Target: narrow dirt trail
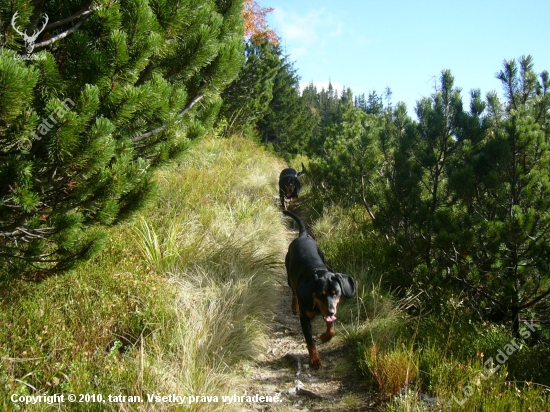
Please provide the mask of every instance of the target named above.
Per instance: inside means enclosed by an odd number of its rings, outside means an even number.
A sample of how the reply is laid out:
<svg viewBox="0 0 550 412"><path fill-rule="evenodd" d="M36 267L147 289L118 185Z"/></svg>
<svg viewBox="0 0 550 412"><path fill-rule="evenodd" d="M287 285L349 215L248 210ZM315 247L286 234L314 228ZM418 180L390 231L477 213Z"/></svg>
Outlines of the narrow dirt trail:
<svg viewBox="0 0 550 412"><path fill-rule="evenodd" d="M251 404L248 410L265 411L357 411L372 410L376 407L372 395L360 382L359 373L350 358L350 349L346 347L341 325L336 324L336 335L329 343L320 343L319 335L326 329L322 316L318 316L313 320L312 325L317 347L323 366L316 371L308 366L308 353L301 329L298 315L293 315L291 309L291 291L286 280L286 273L282 273L277 283L279 300L272 309L273 315L270 327L271 332L266 350L252 372L248 393L274 396L279 393L281 402L269 404ZM297 232L289 237L289 243L297 234Z"/></svg>

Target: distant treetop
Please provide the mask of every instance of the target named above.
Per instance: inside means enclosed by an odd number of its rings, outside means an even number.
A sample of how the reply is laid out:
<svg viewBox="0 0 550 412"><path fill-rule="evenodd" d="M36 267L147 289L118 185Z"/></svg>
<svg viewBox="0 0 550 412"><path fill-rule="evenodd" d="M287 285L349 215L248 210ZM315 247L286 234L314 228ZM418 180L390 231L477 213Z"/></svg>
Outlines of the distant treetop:
<svg viewBox="0 0 550 412"><path fill-rule="evenodd" d="M261 7L259 3L254 0L245 0L242 14L244 21L245 29L244 31L245 39L251 41L256 44L266 40L277 46L279 42L279 38L275 32L275 31L269 28L266 21L266 15L274 10L273 8L267 8Z"/></svg>

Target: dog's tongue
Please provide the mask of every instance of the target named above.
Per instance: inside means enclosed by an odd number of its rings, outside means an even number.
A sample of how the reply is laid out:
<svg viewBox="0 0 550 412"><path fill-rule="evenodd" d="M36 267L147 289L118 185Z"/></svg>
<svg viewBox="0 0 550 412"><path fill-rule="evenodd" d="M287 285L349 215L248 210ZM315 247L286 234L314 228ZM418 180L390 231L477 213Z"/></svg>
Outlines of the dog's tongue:
<svg viewBox="0 0 550 412"><path fill-rule="evenodd" d="M336 319L336 317L334 316L327 316L324 318L326 322L334 322Z"/></svg>

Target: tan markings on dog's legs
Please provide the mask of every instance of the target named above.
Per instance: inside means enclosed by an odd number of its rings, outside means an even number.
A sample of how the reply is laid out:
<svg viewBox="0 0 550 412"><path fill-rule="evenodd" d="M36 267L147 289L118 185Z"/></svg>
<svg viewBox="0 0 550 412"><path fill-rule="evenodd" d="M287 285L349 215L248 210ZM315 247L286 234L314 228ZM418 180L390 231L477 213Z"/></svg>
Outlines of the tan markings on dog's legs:
<svg viewBox="0 0 550 412"><path fill-rule="evenodd" d="M327 326L327 328L326 332L321 335L320 338L323 343L330 341L335 334L334 326L334 322L326 322Z"/></svg>
<svg viewBox="0 0 550 412"><path fill-rule="evenodd" d="M309 354L309 362L311 366L315 369L318 369L321 365L322 364L317 351L316 348L315 344L311 345L307 345L307 347Z"/></svg>

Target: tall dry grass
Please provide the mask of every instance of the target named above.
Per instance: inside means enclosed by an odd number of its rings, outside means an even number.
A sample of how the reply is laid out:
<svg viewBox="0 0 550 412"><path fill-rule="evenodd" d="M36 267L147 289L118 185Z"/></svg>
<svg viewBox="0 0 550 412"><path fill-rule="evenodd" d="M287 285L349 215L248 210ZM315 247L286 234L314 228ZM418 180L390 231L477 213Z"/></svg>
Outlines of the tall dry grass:
<svg viewBox="0 0 550 412"><path fill-rule="evenodd" d="M149 220L142 217L137 221L133 233L136 244L145 259L163 276L167 277L169 287L176 291L170 305L177 323L165 328L150 345L144 359L155 372L156 389L169 393L207 394L220 396L242 393L242 382L239 378L245 360L254 358L263 347L272 303L275 298L277 279L281 276L286 239L275 197L279 166L276 160L247 140L236 138L230 140L212 139L201 142L200 153L189 153L181 162L180 166L159 175L161 195ZM195 409L212 410L213 404L200 404Z"/></svg>
<svg viewBox="0 0 550 412"><path fill-rule="evenodd" d="M282 276L286 234L276 202L278 173L283 166L279 160L246 139L224 139L208 138L196 143L178 160L157 173L158 193L156 198L130 222L109 229L109 243L102 254L66 274L37 283L19 281L0 292L0 376L0 409L44 410L41 404L22 406L11 402L11 395L44 395L56 393L100 393L143 397L144 403L117 402L55 405L60 410L192 410L240 410L242 405L223 405L221 395L241 394L246 382L246 362L256 356L262 347L271 314L270 305ZM219 397L221 401L188 405L147 402L147 395L205 395Z"/></svg>

